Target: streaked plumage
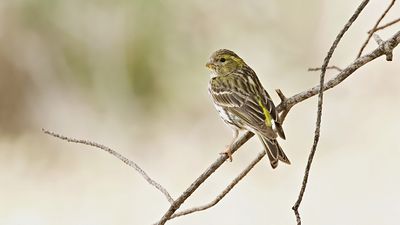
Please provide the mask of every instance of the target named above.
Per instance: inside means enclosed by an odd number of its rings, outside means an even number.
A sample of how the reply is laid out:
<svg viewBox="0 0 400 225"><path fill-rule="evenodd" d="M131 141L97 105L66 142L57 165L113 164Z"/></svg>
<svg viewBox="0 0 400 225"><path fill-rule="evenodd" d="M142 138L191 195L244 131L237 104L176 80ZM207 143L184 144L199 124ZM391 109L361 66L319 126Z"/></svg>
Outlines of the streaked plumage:
<svg viewBox="0 0 400 225"><path fill-rule="evenodd" d="M209 91L216 108L224 122L230 126L234 132L234 137L226 152L231 160L231 146L237 138L239 130L248 130L253 132L258 135L263 144L269 158L272 168L276 168L279 160L290 165L290 162L279 145L276 139L279 136L285 140L285 135L279 120L275 106L269 94L265 91L256 74L240 57L230 50L222 49L213 53L209 62L205 65L213 71L211 80L209 82Z"/></svg>

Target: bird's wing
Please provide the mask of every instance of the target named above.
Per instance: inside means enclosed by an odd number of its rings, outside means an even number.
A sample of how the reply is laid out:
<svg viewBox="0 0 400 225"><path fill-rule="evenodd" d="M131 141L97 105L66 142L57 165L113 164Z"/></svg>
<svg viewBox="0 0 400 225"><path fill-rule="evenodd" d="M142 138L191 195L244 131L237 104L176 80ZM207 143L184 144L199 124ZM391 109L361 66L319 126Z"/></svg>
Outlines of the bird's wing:
<svg viewBox="0 0 400 225"><path fill-rule="evenodd" d="M278 113L274 104L271 97L270 96L267 91L264 90L264 102L265 106L269 112L271 116L274 121L278 121L279 120L278 115Z"/></svg>
<svg viewBox="0 0 400 225"><path fill-rule="evenodd" d="M212 78L210 82L209 90L215 104L228 110L244 121L247 125L261 133L270 132L272 124L271 123L271 116L268 110L268 104L264 101L262 96L258 96L257 93L252 93L248 83L245 79L232 75L232 77L226 76L220 76Z"/></svg>
<svg viewBox="0 0 400 225"><path fill-rule="evenodd" d="M264 89L264 99L265 105L269 112L273 120L275 125L275 129L278 134L282 139L286 139L284 131L280 120L278 112L269 94Z"/></svg>

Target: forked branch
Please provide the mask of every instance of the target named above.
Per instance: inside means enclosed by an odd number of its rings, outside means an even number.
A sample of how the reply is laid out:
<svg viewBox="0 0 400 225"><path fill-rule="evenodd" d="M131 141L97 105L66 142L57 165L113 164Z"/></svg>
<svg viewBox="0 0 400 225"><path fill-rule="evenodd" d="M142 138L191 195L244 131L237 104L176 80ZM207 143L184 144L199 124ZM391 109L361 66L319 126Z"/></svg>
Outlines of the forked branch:
<svg viewBox="0 0 400 225"><path fill-rule="evenodd" d="M187 210L179 212L174 215L176 211L189 196L210 176L226 161L227 157L226 155L220 155L189 187L185 192L174 201L165 188L152 179L135 163L108 147L91 141L76 139L68 137L43 129L43 132L54 137L70 142L92 146L108 152L136 170L138 172L153 186L163 193L167 199L171 204L171 206L162 218L157 224L164 224L167 220L186 214L197 211L204 210L203 207L196 207L201 210ZM373 60L392 51L400 42L400 30L397 33L387 40L382 42L379 47L370 53L358 58L334 77L328 81L323 86L323 91L333 88L339 84L361 67ZM319 93L320 85L318 85L307 90L297 94L289 98L280 98L284 100L277 106L278 112L282 112L305 100L314 96ZM236 178L230 184L217 198L218 199L205 206L209 208L208 205L214 205L220 201L242 178L241 175L245 176L264 155L264 153L260 153L244 171ZM232 151L235 152L255 134L247 131L233 146Z"/></svg>
<svg viewBox="0 0 400 225"><path fill-rule="evenodd" d="M376 33L374 32L384 29L397 23L400 22L400 18L396 19L388 23L378 27L373 30L374 29L369 30L368 33L368 34L372 33Z"/></svg>
<svg viewBox="0 0 400 225"><path fill-rule="evenodd" d="M222 155L208 168L198 177L194 183L192 183L166 212L157 224L162 225L172 217L175 212L192 193L210 176L222 165L227 158L227 156ZM323 86L323 91L333 88L339 84L361 67L373 60L385 54L383 50L379 47L370 53L360 57L353 62L334 77L327 82ZM295 95L280 103L277 107L278 112L281 112L305 100L318 94L320 89L320 84L314 87L302 92ZM400 43L400 31L399 31L389 39L383 42L383 45L392 50ZM238 147L239 147L249 140L254 134L250 132L246 132L234 145L234 152L236 152Z"/></svg>
<svg viewBox="0 0 400 225"><path fill-rule="evenodd" d="M372 36L378 29L377 29L380 23L392 7L394 4L396 0L392 0L388 7L387 8L380 17L375 24L372 29L368 32L368 36L366 40L363 44L357 56L357 58L361 56L363 52L363 51L367 45Z"/></svg>
<svg viewBox="0 0 400 225"><path fill-rule="evenodd" d="M371 52L359 57L344 69L336 68L339 72L338 74L326 82L324 82L324 76L333 52L341 38L369 1L364 0L339 34L335 40L321 68L315 70L321 70L320 80L320 84L288 98L278 88L277 92L282 102L276 107L280 115L280 122L283 123L288 113L293 106L307 99L319 94L316 128L314 135L314 141L306 168L303 181L298 199L293 207L295 212L298 224L301 224L300 216L298 211L306 186L309 173L318 142L322 111L323 96L323 92L338 85L358 69L371 61L385 54L387 62L393 59L393 49L399 45L400 41L400 31L396 32L392 37L384 41L378 35L373 35L379 46ZM71 138L43 129L43 132L54 137L70 142L92 146L110 153L140 173L147 182L161 192L171 204L167 211L157 223L159 225L163 225L170 219L211 208L215 205L232 190L265 155L264 151L258 154L256 158L212 201L204 205L187 209L181 211L177 211L181 206L197 189L201 185L229 158L225 155L221 155L178 197L175 201L170 195L167 190L158 183L149 177L146 172L142 169L134 162L128 159L112 149L97 143L85 140ZM246 131L234 144L232 148L232 153L234 153L255 134ZM379 20L374 27L374 31L378 30ZM392 3L385 12L381 18L387 13L394 1Z"/></svg>
<svg viewBox="0 0 400 225"><path fill-rule="evenodd" d="M226 161L227 157L226 155L220 155L181 195L174 201L165 188L152 179L135 163L108 147L91 141L71 138L43 129L43 132L54 137L70 142L82 144L95 147L110 153L125 163L133 168L143 176L147 182L162 192L171 204L171 206L157 224L163 224L170 219L209 208L218 203L265 155L265 152L260 153L224 190L217 198L208 204L190 209L181 211L174 214L177 210L190 195L209 177ZM400 30L397 33L387 40L380 43L380 46L373 51L357 59L335 76L323 85L323 91L333 88L339 84L361 67L373 60L392 51L400 42ZM290 109L295 105L318 94L320 89L320 84L307 90L297 94L289 98L283 97L285 95L280 95L282 101L277 107L278 112L283 112L286 110ZM255 134L247 131L233 146L232 151L235 152Z"/></svg>
<svg viewBox="0 0 400 225"><path fill-rule="evenodd" d="M215 199L208 203L204 205L190 208L188 209L179 211L173 214L170 219L171 219L189 214L196 212L202 211L210 208L214 206L233 189L234 186L239 183L239 181L243 179L258 162L266 155L266 151L263 151L258 154L258 156L238 175Z"/></svg>

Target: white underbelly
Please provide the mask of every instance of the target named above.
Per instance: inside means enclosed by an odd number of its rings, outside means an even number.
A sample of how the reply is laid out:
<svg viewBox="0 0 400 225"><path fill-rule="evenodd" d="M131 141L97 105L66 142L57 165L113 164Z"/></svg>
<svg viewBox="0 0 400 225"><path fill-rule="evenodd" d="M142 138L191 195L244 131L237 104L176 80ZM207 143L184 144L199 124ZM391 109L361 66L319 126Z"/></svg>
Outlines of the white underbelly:
<svg viewBox="0 0 400 225"><path fill-rule="evenodd" d="M225 110L220 106L214 104L216 109L218 112L220 116L223 120L227 122L227 121L231 121L231 117L227 114L226 110Z"/></svg>

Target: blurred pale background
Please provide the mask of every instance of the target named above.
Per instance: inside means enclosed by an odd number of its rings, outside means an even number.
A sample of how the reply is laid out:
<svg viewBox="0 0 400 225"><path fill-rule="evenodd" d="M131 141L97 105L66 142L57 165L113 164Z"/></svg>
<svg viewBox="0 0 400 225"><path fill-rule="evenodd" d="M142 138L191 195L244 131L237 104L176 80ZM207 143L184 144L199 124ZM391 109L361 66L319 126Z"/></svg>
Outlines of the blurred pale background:
<svg viewBox="0 0 400 225"><path fill-rule="evenodd" d="M88 139L110 146L140 164L151 176L162 184L176 197L214 160L231 138L231 132L220 120L211 104L207 92L208 72L204 65L212 51L221 48L232 49L245 59L257 72L266 89L279 101L273 90L280 87L289 97L318 83L318 73L307 72L308 67L319 66L335 36L361 1L277 1L188 1L170 0L158 1L136 0L101 1L55 0L1 0L0 8L0 225L70 225L151 224L159 219L169 205L163 196L150 186L135 172L108 154L82 145L70 144L41 134L42 127L70 136ZM321 140L312 169L309 184L301 209L304 224L396 224L400 210L399 144L398 139L400 91L399 61L400 51L396 49L393 62L388 63L382 57L363 67L338 87L326 93ZM291 207L296 199L312 141L316 114L316 97L294 107L285 123L287 140L280 142L292 162L291 166L282 165L273 171L265 159L225 198L212 209L173 220L168 224L191 225L295 224L295 219ZM201 204L212 200L239 171L262 149L257 139L248 142L234 157L233 163L226 163L182 207ZM377 0L371 2L343 40L331 63L343 68L353 60L366 35L389 1ZM382 23L394 20L400 13L398 3ZM379 33L384 40L400 29L398 25ZM371 41L366 52L377 46ZM329 71L327 80L336 72Z"/></svg>

